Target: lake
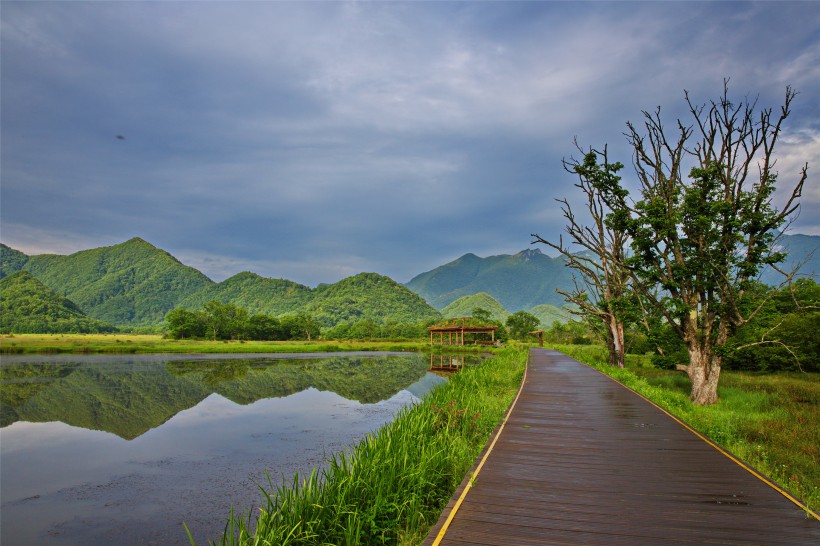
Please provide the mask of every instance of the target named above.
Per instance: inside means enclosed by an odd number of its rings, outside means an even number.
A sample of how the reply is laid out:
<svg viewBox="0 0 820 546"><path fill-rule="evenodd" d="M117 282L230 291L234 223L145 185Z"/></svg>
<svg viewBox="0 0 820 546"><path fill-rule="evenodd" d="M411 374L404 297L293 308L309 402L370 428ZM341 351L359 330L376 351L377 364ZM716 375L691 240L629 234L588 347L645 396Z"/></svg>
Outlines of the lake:
<svg viewBox="0 0 820 546"><path fill-rule="evenodd" d="M428 372L431 357L417 354L341 354L311 355L252 355L4 356L0 370L0 488L3 545L156 545L189 544L182 523L187 525L199 545L220 538L232 506L239 513L251 511L261 500L260 484L267 486L266 470L276 485L323 463L326 454L345 449L391 420L399 409L420 399L426 392L444 379Z"/></svg>

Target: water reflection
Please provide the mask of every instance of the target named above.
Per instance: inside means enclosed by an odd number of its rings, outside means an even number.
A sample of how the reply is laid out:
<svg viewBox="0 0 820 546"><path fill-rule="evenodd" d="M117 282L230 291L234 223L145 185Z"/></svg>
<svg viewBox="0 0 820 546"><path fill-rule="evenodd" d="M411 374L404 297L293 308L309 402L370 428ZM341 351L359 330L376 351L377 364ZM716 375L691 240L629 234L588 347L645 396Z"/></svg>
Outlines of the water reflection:
<svg viewBox="0 0 820 546"><path fill-rule="evenodd" d="M425 372L419 356L346 356L286 358L279 357L233 358L215 358L167 357L158 361L155 357L99 358L74 359L66 361L38 361L16 362L6 358L0 370L0 426L5 427L17 421L38 422L58 421L86 429L107 431L130 440L163 423L182 410L193 407L215 392L240 405L246 405L267 398L288 396L312 387L321 391L332 391L347 399L369 404L387 399L421 379Z"/></svg>
<svg viewBox="0 0 820 546"><path fill-rule="evenodd" d="M464 354L455 354L451 355L437 354L430 354L430 370L435 372L436 371L455 372L460 370L465 366L466 358Z"/></svg>
<svg viewBox="0 0 820 546"><path fill-rule="evenodd" d="M0 398L0 481L3 517L2 544L187 544L182 521L192 529L199 544L219 536L231 506L250 511L260 497L257 484L264 483L267 469L277 482L321 464L325 454L346 448L393 418L396 411L422 396L443 379L429 373L426 355L300 356L291 360L280 357L215 357L167 356L49 357L26 361L19 357L2 359Z"/></svg>

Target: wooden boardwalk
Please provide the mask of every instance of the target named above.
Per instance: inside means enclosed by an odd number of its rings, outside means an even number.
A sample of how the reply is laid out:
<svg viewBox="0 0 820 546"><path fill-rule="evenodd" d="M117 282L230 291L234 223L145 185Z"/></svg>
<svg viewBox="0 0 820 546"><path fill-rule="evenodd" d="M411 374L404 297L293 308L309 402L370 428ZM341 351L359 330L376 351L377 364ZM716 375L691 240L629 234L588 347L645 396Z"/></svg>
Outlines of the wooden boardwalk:
<svg viewBox="0 0 820 546"><path fill-rule="evenodd" d="M468 476L423 544L468 545L621 544L749 544L820 545L820 522L764 481L722 453L644 399L600 373L554 351L533 348L522 393L472 485L442 536L438 536L469 480Z"/></svg>

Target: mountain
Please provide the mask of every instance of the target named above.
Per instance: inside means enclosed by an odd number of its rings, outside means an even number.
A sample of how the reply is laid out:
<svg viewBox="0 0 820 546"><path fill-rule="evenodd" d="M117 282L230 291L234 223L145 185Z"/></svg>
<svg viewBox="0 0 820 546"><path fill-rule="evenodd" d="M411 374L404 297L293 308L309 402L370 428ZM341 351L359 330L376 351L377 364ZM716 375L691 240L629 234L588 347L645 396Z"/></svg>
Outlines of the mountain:
<svg viewBox="0 0 820 546"><path fill-rule="evenodd" d="M313 290L313 299L297 310L306 313L321 322L324 327L331 327L343 321L352 323L362 319L370 319L377 323L393 321L404 323L415 323L439 319L441 315L417 294L388 277L373 273L362 273L329 285L322 285Z"/></svg>
<svg viewBox="0 0 820 546"><path fill-rule="evenodd" d="M0 292L3 296L0 300L0 333L99 333L117 331L114 326L87 317L75 303L61 296L47 287L27 271L18 271L0 280Z"/></svg>
<svg viewBox="0 0 820 546"><path fill-rule="evenodd" d="M550 329L555 321L562 323L568 322L573 317L566 309L547 304L542 304L534 307L528 311L531 314L538 318L541 324L541 328L546 329Z"/></svg>
<svg viewBox="0 0 820 546"><path fill-rule="evenodd" d="M511 255L500 255L483 258L470 254L415 277L403 286L386 277L373 273L363 273L331 285L320 285L314 289L288 280L264 278L250 272L241 273L216 284L199 271L183 264L170 254L139 238L134 238L121 244L82 251L66 256L49 254L29 256L0 243L0 280L20 271L27 271L54 293L48 299L56 296L69 300L88 320L95 319L119 326L156 326L162 324L168 311L177 307L196 309L213 299L247 308L250 312L277 315L305 312L320 320L325 327L366 318L378 322L421 322L440 318L438 311L464 297L484 293L493 298L508 312L531 310L548 327L551 315L542 318L540 305L563 306L564 300L554 289L572 289L572 272L561 258L550 258L534 248ZM790 254L784 266L787 270L803 260L802 276L820 278L820 236L784 235L778 243ZM467 300L458 304L457 309L469 307L467 315L476 307L488 308L489 303L475 305ZM764 272L763 280L770 284L778 284L777 274ZM92 328L86 322L77 328Z"/></svg>
<svg viewBox="0 0 820 546"><path fill-rule="evenodd" d="M565 267L565 260L560 257L552 258L543 254L537 249L528 249L513 255L501 255L482 258L470 253L432 270L418 275L409 281L406 286L420 295L434 307L440 310L462 297L485 292L494 298L509 311L530 310L544 303L561 308L565 303L563 297L556 293L555 289L569 290L573 289L571 269ZM796 234L781 236L778 243L788 255L781 268L790 271L802 263L798 277L809 277L820 281L820 236ZM783 277L769 267L760 277L765 284L778 285Z"/></svg>
<svg viewBox="0 0 820 546"><path fill-rule="evenodd" d="M363 273L329 285L321 285L314 289L289 280L264 278L251 272L243 272L216 284L200 272L179 262L176 258L141 239L135 238L121 244L78 252L69 256L53 255L28 256L4 245L0 248L3 272L8 274L22 269L55 292L54 296L70 302L74 310L94 318L122 326L157 325L162 323L167 312L178 307L198 309L212 299L246 308L252 314L263 313L275 316L306 312L328 328L344 321L353 322L366 318L377 323L394 322L417 323L440 318L440 314L415 293L388 277L372 273Z"/></svg>
<svg viewBox="0 0 820 546"><path fill-rule="evenodd" d="M784 262L777 267L789 272L799 267L797 277L808 277L820 282L820 236L795 234L791 235L782 235L778 241L780 247L788 254ZM783 280L783 276L768 266L761 275L761 281L772 286L778 286Z"/></svg>
<svg viewBox="0 0 820 546"><path fill-rule="evenodd" d="M250 272L242 272L218 283L208 285L179 301L178 306L188 309L197 309L202 307L209 301L216 300L226 303L230 303L247 309L252 314L262 313L275 316L294 312L309 302L312 297L312 290L308 287L288 280L265 278Z"/></svg>
<svg viewBox="0 0 820 546"><path fill-rule="evenodd" d="M459 318L472 316L473 310L477 308L481 308L490 312L492 320L498 321L504 323L511 313L504 308L497 300L485 292L462 297L446 306L441 312L444 318Z"/></svg>
<svg viewBox="0 0 820 546"><path fill-rule="evenodd" d="M28 257L23 267L48 287L76 303L89 317L119 325L152 325L163 321L167 312L176 307L181 299L213 283L210 279L196 269L184 265L168 253L159 249L139 238L134 238L122 244L81 251L67 256L59 255L37 255Z"/></svg>
<svg viewBox="0 0 820 546"><path fill-rule="evenodd" d="M28 256L21 252L11 248L4 244L0 243L0 279L12 274L22 269L28 259Z"/></svg>
<svg viewBox="0 0 820 546"><path fill-rule="evenodd" d="M405 286L421 295L434 307L440 310L461 297L485 292L493 297L510 312L530 309L537 305L546 303L557 306L564 305L563 297L554 292L556 288L572 289L572 271L566 267L564 258L550 258L537 249L528 249L513 255L502 255L480 258L473 254L467 254L454 261L414 277Z"/></svg>

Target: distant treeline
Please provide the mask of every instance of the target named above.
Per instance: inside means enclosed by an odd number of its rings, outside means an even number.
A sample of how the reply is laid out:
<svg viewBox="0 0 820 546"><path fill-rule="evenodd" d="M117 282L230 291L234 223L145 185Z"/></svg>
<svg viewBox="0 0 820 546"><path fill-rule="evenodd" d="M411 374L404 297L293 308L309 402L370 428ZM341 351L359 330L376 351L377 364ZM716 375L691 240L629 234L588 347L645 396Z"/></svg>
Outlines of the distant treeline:
<svg viewBox="0 0 820 546"><path fill-rule="evenodd" d="M224 303L214 300L205 304L202 310L175 309L169 312L166 317L168 337L175 339L248 340L271 341L298 340L314 340L320 337L324 339L416 339L426 336L426 327L434 322L428 321L421 323L403 323L396 321L389 321L381 324L369 319L364 319L353 322L342 322L333 327L323 331L319 321L306 313L300 313L275 317L264 314L250 314L247 309L228 303Z"/></svg>
<svg viewBox="0 0 820 546"><path fill-rule="evenodd" d="M263 314L250 314L247 309L231 304L212 300L204 305L201 310L175 309L166 315L166 332L168 337L175 339L248 340L262 341L313 340L320 338L328 340L414 340L427 338L427 327L434 324L436 320L428 320L421 322L405 322L390 320L381 323L369 318L340 322L332 327L323 329L319 320L304 312L276 317ZM528 336L528 332L538 328L539 319L523 310L510 315L504 323L492 319L489 312L482 308L476 308L471 315L482 322L496 326L495 339L503 342L511 338L522 340L535 339Z"/></svg>

